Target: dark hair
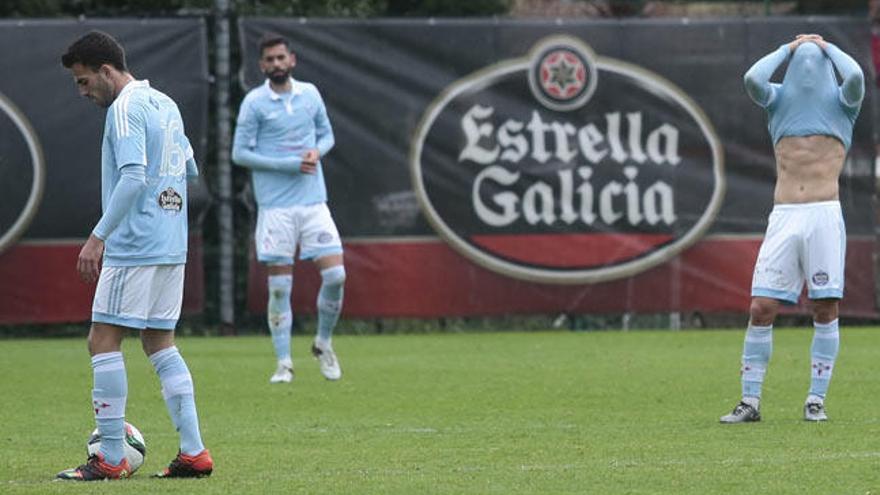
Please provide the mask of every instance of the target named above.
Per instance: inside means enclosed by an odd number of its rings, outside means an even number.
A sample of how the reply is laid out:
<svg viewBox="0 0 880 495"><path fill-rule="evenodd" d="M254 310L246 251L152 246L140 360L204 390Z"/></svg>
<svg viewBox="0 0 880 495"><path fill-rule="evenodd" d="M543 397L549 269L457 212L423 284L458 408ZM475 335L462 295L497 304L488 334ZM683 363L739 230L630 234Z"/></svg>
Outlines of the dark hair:
<svg viewBox="0 0 880 495"><path fill-rule="evenodd" d="M279 34L275 33L265 33L260 39L258 43L260 57L262 57L264 49L278 45L283 44L290 52L290 44L289 40L285 37Z"/></svg>
<svg viewBox="0 0 880 495"><path fill-rule="evenodd" d="M65 68L70 68L77 63L96 71L104 64L108 64L120 71L127 71L124 49L111 35L100 31L94 30L89 32L71 44L61 58L62 63Z"/></svg>

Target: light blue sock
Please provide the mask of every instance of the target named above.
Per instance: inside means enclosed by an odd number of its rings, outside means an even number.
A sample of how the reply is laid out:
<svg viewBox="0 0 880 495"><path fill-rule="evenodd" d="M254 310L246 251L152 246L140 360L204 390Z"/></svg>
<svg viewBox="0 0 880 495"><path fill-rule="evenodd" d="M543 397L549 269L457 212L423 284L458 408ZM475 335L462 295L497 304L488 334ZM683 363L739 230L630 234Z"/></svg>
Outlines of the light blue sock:
<svg viewBox="0 0 880 495"><path fill-rule="evenodd" d="M321 270L322 284L317 298L318 320L318 330L317 328L318 339L329 344L331 340L333 330L337 323L341 311L344 292L344 284L346 277L344 266L339 265Z"/></svg>
<svg viewBox="0 0 880 495"><path fill-rule="evenodd" d="M194 398L194 390L192 378L187 366L175 345L152 354L149 358L159 377L162 387L162 391L169 413L177 431L180 435L180 451L187 455L196 455L205 449L200 434L199 425Z"/></svg>
<svg viewBox="0 0 880 495"><path fill-rule="evenodd" d="M97 427L101 436L101 444L99 452L103 455L105 462L114 465L118 465L124 457L124 426L125 408L127 396L127 378L122 352L111 352L94 355L91 359L94 378L92 395Z"/></svg>
<svg viewBox="0 0 880 495"><path fill-rule="evenodd" d="M811 347L811 384L809 394L824 400L828 389L839 347L839 331L838 318L831 322L823 324L814 321L814 335Z"/></svg>
<svg viewBox="0 0 880 495"><path fill-rule="evenodd" d="M767 368L772 352L772 326L755 326L750 323L746 333L742 357L742 365L741 374L743 399L748 398L760 400L762 385Z"/></svg>
<svg viewBox="0 0 880 495"><path fill-rule="evenodd" d="M267 314L268 323L277 360L290 360L291 354L291 342L292 312L291 307L292 275L270 275L268 279L269 296Z"/></svg>

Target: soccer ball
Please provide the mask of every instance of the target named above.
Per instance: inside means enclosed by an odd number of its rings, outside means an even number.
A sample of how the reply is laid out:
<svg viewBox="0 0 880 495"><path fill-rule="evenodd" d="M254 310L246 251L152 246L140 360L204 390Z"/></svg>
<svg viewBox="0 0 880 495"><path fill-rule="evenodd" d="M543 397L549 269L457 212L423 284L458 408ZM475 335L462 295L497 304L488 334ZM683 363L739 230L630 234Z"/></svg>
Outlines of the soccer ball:
<svg viewBox="0 0 880 495"><path fill-rule="evenodd" d="M143 436L139 430L127 421L125 425L124 454L130 464L131 474L137 471L142 465L144 461L146 450L146 445ZM91 456L97 453L100 449L101 441L101 437L98 429L95 429L89 438L87 444L88 455Z"/></svg>

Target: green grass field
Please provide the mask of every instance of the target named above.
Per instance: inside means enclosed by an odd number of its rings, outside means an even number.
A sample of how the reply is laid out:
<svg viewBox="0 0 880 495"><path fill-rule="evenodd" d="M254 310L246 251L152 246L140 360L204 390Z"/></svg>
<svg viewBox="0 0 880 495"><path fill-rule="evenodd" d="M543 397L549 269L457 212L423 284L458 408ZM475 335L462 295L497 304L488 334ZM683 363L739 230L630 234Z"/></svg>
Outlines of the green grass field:
<svg viewBox="0 0 880 495"><path fill-rule="evenodd" d="M803 422L801 408L808 386L811 330L777 330L762 406L763 423L720 426L718 417L732 408L739 396L738 363L743 331L531 332L336 337L335 346L345 373L340 383L325 382L307 353L308 340L296 337L294 355L297 377L290 385L268 385L274 366L269 337L180 339L179 345L194 374L203 436L217 463L213 477L200 480L152 480L147 475L162 468L176 454L177 442L154 375L135 338L125 344L129 377L128 419L142 430L149 446L145 465L131 480L92 484L53 483L54 472L84 462L85 441L94 424L90 406L91 372L84 339L0 340L0 443L0 494L24 493L349 494L666 494L795 493L850 494L880 493L880 329L846 327L827 406L831 421L821 425Z"/></svg>

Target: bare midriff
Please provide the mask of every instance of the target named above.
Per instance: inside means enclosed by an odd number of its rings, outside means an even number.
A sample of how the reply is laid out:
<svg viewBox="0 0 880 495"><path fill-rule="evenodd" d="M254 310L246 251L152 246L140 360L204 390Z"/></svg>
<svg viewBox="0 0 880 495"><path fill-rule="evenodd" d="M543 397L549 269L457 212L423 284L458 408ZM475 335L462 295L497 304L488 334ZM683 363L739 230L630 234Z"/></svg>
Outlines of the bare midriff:
<svg viewBox="0 0 880 495"><path fill-rule="evenodd" d="M809 136L791 136L780 139L775 146L775 154L777 166L777 178L774 195L774 204L791 204L837 200L839 196L839 187L838 182L844 163L846 151L842 143L836 138L824 135L813 135Z"/></svg>

